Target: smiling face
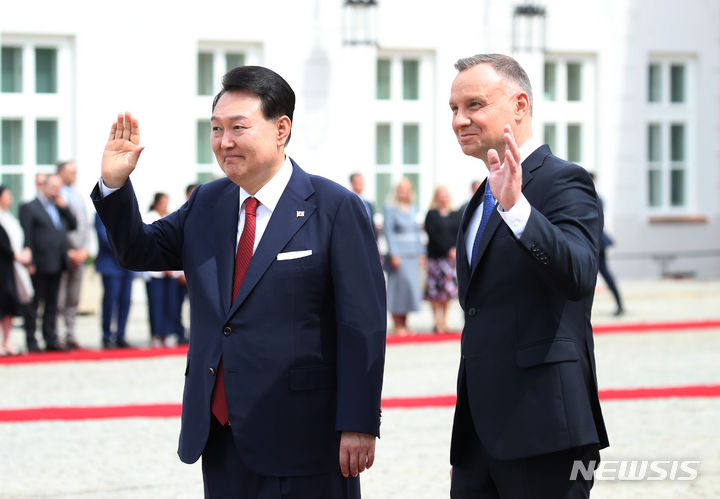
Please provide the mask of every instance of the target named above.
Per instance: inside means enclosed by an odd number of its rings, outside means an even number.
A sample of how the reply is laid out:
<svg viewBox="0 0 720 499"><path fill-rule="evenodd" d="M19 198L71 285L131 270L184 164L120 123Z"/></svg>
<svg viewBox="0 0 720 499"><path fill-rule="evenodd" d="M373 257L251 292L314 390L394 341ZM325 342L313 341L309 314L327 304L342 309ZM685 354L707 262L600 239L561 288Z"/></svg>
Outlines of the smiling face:
<svg viewBox="0 0 720 499"><path fill-rule="evenodd" d="M290 132L291 124L287 115L273 120L267 120L262 111L260 98L256 94L246 91L230 91L223 94L218 100L211 119L211 145L217 161L224 173L234 182L251 194L255 194L281 167L285 159L284 146Z"/></svg>
<svg viewBox="0 0 720 499"><path fill-rule="evenodd" d="M504 141L504 126L509 123L514 129L518 120L518 100L528 96L500 77L492 66L484 62L459 72L452 85L449 104L453 114L452 126L460 146L465 154L486 161L488 149L496 149L502 157L505 148Z"/></svg>

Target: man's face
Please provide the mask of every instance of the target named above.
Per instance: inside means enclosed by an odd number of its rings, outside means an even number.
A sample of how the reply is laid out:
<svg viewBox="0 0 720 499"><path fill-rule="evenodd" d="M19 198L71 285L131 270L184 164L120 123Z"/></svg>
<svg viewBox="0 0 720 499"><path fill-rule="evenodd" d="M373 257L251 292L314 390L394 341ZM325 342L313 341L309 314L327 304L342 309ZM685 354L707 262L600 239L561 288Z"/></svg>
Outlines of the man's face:
<svg viewBox="0 0 720 499"><path fill-rule="evenodd" d="M75 184L77 176L77 169L75 163L67 163L59 174L62 180L63 184L67 186L71 186Z"/></svg>
<svg viewBox="0 0 720 499"><path fill-rule="evenodd" d="M509 123L512 127L515 123L515 89L498 75L492 66L483 63L462 71L457 75L451 87L450 106L453 113L452 125L458 141L464 153L487 162L487 151L495 148L502 157L504 150L504 126Z"/></svg>
<svg viewBox="0 0 720 499"><path fill-rule="evenodd" d="M10 190L9 189L5 189L0 196L0 208L4 210L9 210L12 204L12 195Z"/></svg>
<svg viewBox="0 0 720 499"><path fill-rule="evenodd" d="M58 197L60 192L61 182L59 176L55 175L50 175L47 179L45 184L43 188L43 193L48 200L53 201Z"/></svg>
<svg viewBox="0 0 720 499"><path fill-rule="evenodd" d="M253 93L245 91L233 91L224 93L218 100L211 119L211 142L213 151L220 167L231 180L253 194L269 180L284 160L284 144L289 132L289 121L286 116L273 120L267 120L263 114L259 97ZM282 130L287 125L287 131Z"/></svg>
<svg viewBox="0 0 720 499"><path fill-rule="evenodd" d="M362 175L355 175L352 180L351 184L353 191L357 194L361 194L364 190L364 179Z"/></svg>

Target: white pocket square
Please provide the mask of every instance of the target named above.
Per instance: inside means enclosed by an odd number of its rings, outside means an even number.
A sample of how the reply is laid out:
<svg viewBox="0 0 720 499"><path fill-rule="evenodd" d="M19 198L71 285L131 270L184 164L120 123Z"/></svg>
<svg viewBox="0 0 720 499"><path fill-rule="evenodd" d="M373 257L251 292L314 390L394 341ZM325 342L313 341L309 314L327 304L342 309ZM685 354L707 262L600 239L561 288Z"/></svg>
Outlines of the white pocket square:
<svg viewBox="0 0 720 499"><path fill-rule="evenodd" d="M312 255L312 250L303 250L299 251L295 251L280 253L276 256L278 261L287 260L297 259L306 257Z"/></svg>

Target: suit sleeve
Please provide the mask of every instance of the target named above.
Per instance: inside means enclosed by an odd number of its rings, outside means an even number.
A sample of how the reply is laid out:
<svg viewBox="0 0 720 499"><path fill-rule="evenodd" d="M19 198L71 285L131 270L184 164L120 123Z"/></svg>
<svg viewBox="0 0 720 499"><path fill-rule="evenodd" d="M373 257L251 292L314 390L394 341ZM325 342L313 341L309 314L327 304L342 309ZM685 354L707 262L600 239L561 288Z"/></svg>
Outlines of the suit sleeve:
<svg viewBox="0 0 720 499"><path fill-rule="evenodd" d="M538 210L531 201L531 211L525 231L519 241L526 249L530 257L534 259L541 274L550 287L557 290L569 299L577 300L594 293L598 269L598 250L602 224L597 197L590 176L578 166L573 166L558 168L556 177L548 187L542 207Z"/></svg>
<svg viewBox="0 0 720 499"><path fill-rule="evenodd" d="M182 252L183 238L182 229L188 203L166 217L151 224L143 224L136 197L130 179L124 187L103 198L97 185L91 195L98 214L106 229L109 242L114 254L120 265L128 269L138 271L149 271L178 270L182 269Z"/></svg>
<svg viewBox="0 0 720 499"><path fill-rule="evenodd" d="M65 219L67 226L67 230L72 231L76 230L78 226L77 218L68 207L62 208L58 208L58 212L61 217Z"/></svg>
<svg viewBox="0 0 720 499"><path fill-rule="evenodd" d="M336 311L337 349L337 401L336 430L341 431L355 431L379 436L380 402L384 367L386 324L386 303L385 284L377 248L364 206L358 196L346 196L341 203L333 224L331 239L330 260Z"/></svg>
<svg viewBox="0 0 720 499"><path fill-rule="evenodd" d="M32 218L32 207L28 204L20 205L19 216L20 223L25 237L25 246L30 248L32 252L32 263L35 263L35 252L36 248L35 241L34 224Z"/></svg>

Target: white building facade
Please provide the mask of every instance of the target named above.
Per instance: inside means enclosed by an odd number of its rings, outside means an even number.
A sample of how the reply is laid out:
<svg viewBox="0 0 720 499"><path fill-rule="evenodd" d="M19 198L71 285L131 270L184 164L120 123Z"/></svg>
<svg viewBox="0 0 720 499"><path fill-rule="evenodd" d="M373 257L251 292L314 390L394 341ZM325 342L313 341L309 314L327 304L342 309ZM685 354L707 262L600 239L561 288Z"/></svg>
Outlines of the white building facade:
<svg viewBox="0 0 720 499"><path fill-rule="evenodd" d="M221 175L209 146L210 105L226 69L243 64L266 65L281 74L296 91L297 103L288 153L306 170L346 184L352 171L365 174L367 195L379 212L399 179L406 175L414 183L419 213L424 216L436 185L448 185L458 206L468 198L470 181L486 177L485 164L463 155L452 132L448 99L456 59L482 52L510 53L523 63L534 85L534 130L559 154L596 173L598 189L605 202L606 227L616 243L609 255L618 277L658 277L661 273L708 277L720 277L720 2L709 0L604 0L548 0L531 4L501 0L353 0L237 1L208 8L197 3L126 1L122 11L101 2L3 2L0 18L0 182L11 187L17 200L35 196L34 174L54 171L54 162L73 158L78 163L80 187L89 191L98 178L100 158L111 124L119 112L130 110L139 120L144 153L132 178L143 209L157 190L169 193L173 205L183 203L185 185Z"/></svg>

